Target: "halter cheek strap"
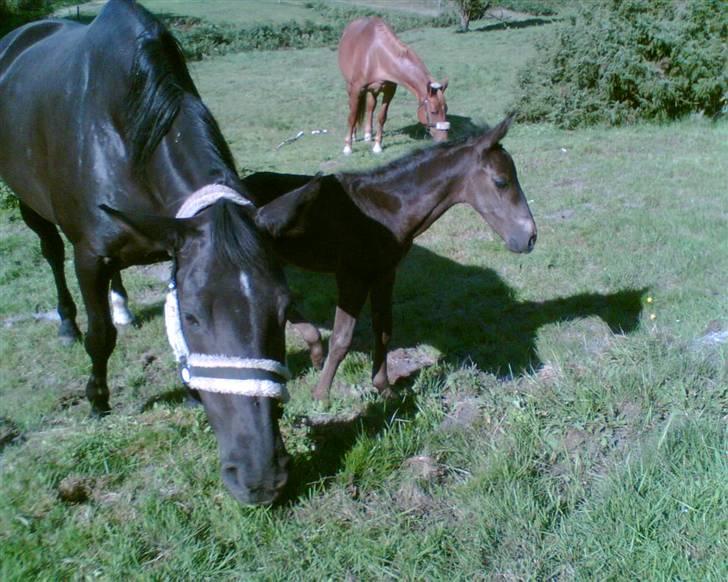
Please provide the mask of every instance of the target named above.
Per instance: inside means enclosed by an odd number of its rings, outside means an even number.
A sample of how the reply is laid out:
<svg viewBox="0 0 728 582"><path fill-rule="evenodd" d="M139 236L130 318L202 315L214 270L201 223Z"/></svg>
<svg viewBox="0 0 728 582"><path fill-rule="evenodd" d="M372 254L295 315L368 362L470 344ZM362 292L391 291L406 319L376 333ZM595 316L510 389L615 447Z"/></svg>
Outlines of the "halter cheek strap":
<svg viewBox="0 0 728 582"><path fill-rule="evenodd" d="M165 303L165 324L169 342L179 366L182 381L191 388L203 391L249 396L276 398L285 402L289 397L285 384L290 377L288 369L278 361L267 359L240 358L231 356L191 353L184 337L181 322L179 304L175 280L176 264L174 264L172 278L168 286L168 291ZM195 192L187 199L177 213L177 218L189 218L223 198L241 205L252 204L243 198L234 190L223 185L214 184L206 186Z"/></svg>
<svg viewBox="0 0 728 582"><path fill-rule="evenodd" d="M425 108L426 120L427 122L424 124L428 129L433 128L439 130L446 131L450 129L450 122L445 121L441 122L437 122L433 124L431 120L431 116L429 108L429 103L430 101L428 97L426 97L419 103L419 108Z"/></svg>

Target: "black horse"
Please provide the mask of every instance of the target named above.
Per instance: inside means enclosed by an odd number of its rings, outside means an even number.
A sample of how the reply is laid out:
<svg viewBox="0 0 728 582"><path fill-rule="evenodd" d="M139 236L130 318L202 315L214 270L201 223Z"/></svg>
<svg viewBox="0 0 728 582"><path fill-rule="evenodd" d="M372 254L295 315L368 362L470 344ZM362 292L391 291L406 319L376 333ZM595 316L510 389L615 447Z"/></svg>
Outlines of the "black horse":
<svg viewBox="0 0 728 582"><path fill-rule="evenodd" d="M200 99L176 41L155 17L131 0L111 0L90 25L49 19L21 27L0 40L0 176L19 198L22 217L41 239L42 252L52 268L58 293L61 339L77 340L76 309L64 279L64 249L56 224L72 243L75 269L88 317L85 346L93 365L86 392L95 415L110 411L106 364L117 340L109 303L109 287L116 302L125 297L119 273L125 267L173 258L173 288L166 305L169 337L181 362L183 379L199 392L219 444L223 479L230 492L243 503L271 503L287 480L287 457L278 426L281 400L285 393L284 330L288 293L283 274L254 220L255 209L240 196L246 194L236 173L232 156L212 115Z"/></svg>
<svg viewBox="0 0 728 582"><path fill-rule="evenodd" d="M356 320L366 300L370 295L375 342L372 382L385 397L390 395L387 367L387 348L392 332L392 294L397 266L410 248L415 237L423 233L450 207L459 203L470 204L504 240L512 252L531 252L537 239L536 226L519 182L512 158L500 143L513 121L511 115L493 128L469 139L439 145L407 155L375 170L318 177L258 172L245 178L242 182L255 204L261 207L255 221L273 236L275 250L285 261L302 268L335 274L338 292L337 306L329 353L313 396L326 401L337 368L349 349ZM294 323L309 345L314 365L320 365L323 358L320 333L291 309Z"/></svg>

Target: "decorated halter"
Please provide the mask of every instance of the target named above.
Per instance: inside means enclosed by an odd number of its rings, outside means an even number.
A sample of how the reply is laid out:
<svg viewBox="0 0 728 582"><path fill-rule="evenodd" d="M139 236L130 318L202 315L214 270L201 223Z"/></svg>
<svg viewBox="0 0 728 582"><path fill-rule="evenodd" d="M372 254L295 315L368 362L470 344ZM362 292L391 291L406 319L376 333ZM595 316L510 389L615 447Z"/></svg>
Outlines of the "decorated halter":
<svg viewBox="0 0 728 582"><path fill-rule="evenodd" d="M426 124L424 124L426 128L447 131L450 129L450 122L445 121L432 123L429 105L430 102L429 95L420 101L418 109L419 109L424 107L426 116ZM438 83L431 83L429 86L436 90L439 89L443 86Z"/></svg>
<svg viewBox="0 0 728 582"><path fill-rule="evenodd" d="M174 261L172 274L165 303L165 322L168 339L177 360L182 381L192 389L218 393L274 398L284 401L289 400L285 384L290 377L288 369L277 360L240 358L223 355L214 355L191 353L187 345L182 329L176 283L176 261ZM227 199L242 206L252 205L237 192L224 185L212 184L195 191L184 203L176 215L177 218L189 218L221 199Z"/></svg>

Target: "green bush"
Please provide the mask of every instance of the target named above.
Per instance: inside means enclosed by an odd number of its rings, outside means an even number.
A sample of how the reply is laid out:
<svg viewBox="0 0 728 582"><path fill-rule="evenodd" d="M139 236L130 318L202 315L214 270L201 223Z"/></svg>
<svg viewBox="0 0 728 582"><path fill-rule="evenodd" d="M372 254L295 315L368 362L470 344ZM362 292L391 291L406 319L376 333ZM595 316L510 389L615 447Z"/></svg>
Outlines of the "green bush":
<svg viewBox="0 0 728 582"><path fill-rule="evenodd" d="M728 11L723 0L650 0L607 0L598 5L590 4L578 9L550 41L541 44L538 56L528 64L519 76L520 95L516 105L522 119L529 121L550 121L567 128L600 123L615 125L634 122L641 119L663 121L680 117L693 112L716 115L725 107L728 90L728 75L726 70Z"/></svg>
<svg viewBox="0 0 728 582"><path fill-rule="evenodd" d="M326 20L322 23L307 21L302 23L294 21L276 24L261 24L244 28L213 24L202 19L194 17L171 17L163 18L179 40L186 57L191 60L198 60L210 56L243 51L336 46L345 27L354 18L376 14L372 10L357 8L343 8L321 3L311 3L306 6L315 11ZM393 13L384 16L392 27L398 31L427 26L450 26L456 21L451 14L435 17L426 17L401 13Z"/></svg>

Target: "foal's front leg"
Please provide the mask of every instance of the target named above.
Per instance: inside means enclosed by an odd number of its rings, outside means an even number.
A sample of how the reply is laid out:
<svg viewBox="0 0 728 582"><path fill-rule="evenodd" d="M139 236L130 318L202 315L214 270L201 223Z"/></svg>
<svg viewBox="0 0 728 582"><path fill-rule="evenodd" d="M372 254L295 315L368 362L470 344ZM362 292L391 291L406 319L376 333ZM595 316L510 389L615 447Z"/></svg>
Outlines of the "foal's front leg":
<svg viewBox="0 0 728 582"><path fill-rule="evenodd" d="M389 384L387 365L387 349L391 338L393 321L392 312L392 296L395 278L395 270L393 269L381 278L372 286L371 295L372 321L374 336L374 354L372 374L372 382L384 399L389 399L394 395Z"/></svg>
<svg viewBox="0 0 728 582"><path fill-rule="evenodd" d="M110 411L107 381L107 362L115 346L116 330L112 321L108 296L110 283L114 269L102 258L76 248L75 257L75 267L88 318L88 327L84 344L92 362L92 371L86 386L86 394L92 408L91 416L103 416Z"/></svg>
<svg viewBox="0 0 728 582"><path fill-rule="evenodd" d="M349 351L357 318L362 308L368 293L368 286L365 282L354 279L348 279L337 277L338 295L338 303L335 316L334 326L329 343L329 353L319 380L313 392L313 397L318 400L328 401L333 378L341 362Z"/></svg>

